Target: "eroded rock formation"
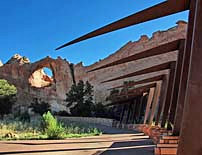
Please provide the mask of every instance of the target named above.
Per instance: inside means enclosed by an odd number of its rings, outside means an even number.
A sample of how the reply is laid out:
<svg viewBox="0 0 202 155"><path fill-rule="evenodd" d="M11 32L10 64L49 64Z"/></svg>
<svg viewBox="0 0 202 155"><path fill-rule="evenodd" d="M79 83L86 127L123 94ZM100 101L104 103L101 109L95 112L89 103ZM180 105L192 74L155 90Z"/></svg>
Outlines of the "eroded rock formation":
<svg viewBox="0 0 202 155"><path fill-rule="evenodd" d="M4 65L3 64L1 60L0 61L0 67Z"/></svg>
<svg viewBox="0 0 202 155"><path fill-rule="evenodd" d="M65 101L66 94L75 80L77 83L79 80L88 81L94 86L95 93L94 91L96 102L100 102L105 103L105 99L109 93L107 89L121 84L125 81L130 80L138 80L146 77L142 76L117 81L104 84L100 84L100 82L110 78L122 75L142 69L150 66L155 65L172 60L176 60L176 52L169 53L124 64L93 72L87 73L87 71L100 66L119 59L142 51L177 39L185 38L186 34L187 24L182 21L178 21L177 26L165 31L159 31L152 34L154 35L150 38L144 35L138 41L132 42L131 41L121 48L116 52L103 60L96 63L92 65L85 67L80 63L72 67L69 62L60 58L54 59L48 57L34 63L30 63L28 59L24 57L17 55L13 57L4 65L0 69L0 78L6 79L17 87L18 91L17 97L18 97L17 105L22 107L30 105L30 104L34 98L40 98L40 99L50 103L54 111L60 111L67 110ZM51 69L53 73L53 77L47 76L43 71L44 66ZM146 76L152 76L163 72L158 73L153 73Z"/></svg>

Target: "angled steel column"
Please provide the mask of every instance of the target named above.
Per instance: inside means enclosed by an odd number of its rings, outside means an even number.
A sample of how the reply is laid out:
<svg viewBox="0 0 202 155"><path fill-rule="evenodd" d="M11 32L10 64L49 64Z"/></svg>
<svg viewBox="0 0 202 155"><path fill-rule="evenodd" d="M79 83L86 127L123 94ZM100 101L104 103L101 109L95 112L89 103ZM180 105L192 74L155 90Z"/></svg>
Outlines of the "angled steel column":
<svg viewBox="0 0 202 155"><path fill-rule="evenodd" d="M187 33L187 37L186 41L185 50L183 61L183 69L182 71L180 85L179 92L177 109L175 119L173 133L175 135L179 135L181 126L183 113L185 98L186 89L188 77L188 72L190 64L191 48L192 38L194 22L195 14L195 9L196 5L195 0L191 0L189 16L188 28Z"/></svg>
<svg viewBox="0 0 202 155"><path fill-rule="evenodd" d="M184 48L185 41L181 41L180 46L178 53L178 56L177 61L175 74L174 87L173 95L171 103L170 113L168 121L168 129L172 130L171 124L174 124L175 114L176 112L177 102L179 91L179 85L182 71L182 67L184 52L185 51Z"/></svg>
<svg viewBox="0 0 202 155"><path fill-rule="evenodd" d="M174 62L170 64L170 72L169 76L168 87L167 91L165 104L163 112L162 122L161 123L161 127L165 127L166 122L168 117L169 111L171 104L173 92L174 87L174 83L173 82L175 78L175 74L176 62Z"/></svg>
<svg viewBox="0 0 202 155"><path fill-rule="evenodd" d="M194 25L192 41L191 56L190 62L188 82L185 101L183 118L179 144L178 151L178 155L201 155L202 153L202 111L201 113L202 107L202 69L201 71L202 65L202 59L201 61L202 55L202 0L195 0L196 6L195 20Z"/></svg>
<svg viewBox="0 0 202 155"><path fill-rule="evenodd" d="M163 108L164 109L166 98L168 83L168 76L170 75L164 75L162 82L161 92L159 100L159 106L157 111L157 115L155 117L155 125L158 125L159 123L162 112Z"/></svg>
<svg viewBox="0 0 202 155"><path fill-rule="evenodd" d="M149 114L150 109L154 94L154 90L156 90L154 88L150 88L149 95L148 97L146 109L144 119L144 124L148 123L147 122L147 121Z"/></svg>
<svg viewBox="0 0 202 155"><path fill-rule="evenodd" d="M134 101L134 104L132 117L132 121L134 124L135 118L135 112L137 104L135 99ZM136 122L135 121L135 123L136 123Z"/></svg>
<svg viewBox="0 0 202 155"><path fill-rule="evenodd" d="M155 114L157 106L159 102L159 98L161 89L161 86L162 82L160 81L158 81L156 87L154 97L152 106L151 113L149 120L149 124L151 125L153 121Z"/></svg>

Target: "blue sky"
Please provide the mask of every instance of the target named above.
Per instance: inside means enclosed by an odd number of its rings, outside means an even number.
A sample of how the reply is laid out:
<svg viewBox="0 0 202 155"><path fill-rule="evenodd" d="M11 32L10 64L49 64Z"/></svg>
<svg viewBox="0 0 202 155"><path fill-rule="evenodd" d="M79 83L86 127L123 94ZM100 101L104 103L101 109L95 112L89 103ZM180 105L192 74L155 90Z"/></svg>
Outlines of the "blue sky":
<svg viewBox="0 0 202 155"><path fill-rule="evenodd" d="M78 43L58 51L53 50L57 47L86 33L124 17L163 1L164 0L0 0L0 58L4 63L12 56L16 53L29 58L33 62L47 56L55 58L58 56L64 58L73 63L77 63L81 61L86 65L92 64L100 59L102 59L113 53L129 41L136 41L140 36L145 34L151 36L153 32L160 30L165 30L171 27L173 27L178 20L183 20L187 21L188 16L186 12L180 13L134 26L114 32Z"/></svg>

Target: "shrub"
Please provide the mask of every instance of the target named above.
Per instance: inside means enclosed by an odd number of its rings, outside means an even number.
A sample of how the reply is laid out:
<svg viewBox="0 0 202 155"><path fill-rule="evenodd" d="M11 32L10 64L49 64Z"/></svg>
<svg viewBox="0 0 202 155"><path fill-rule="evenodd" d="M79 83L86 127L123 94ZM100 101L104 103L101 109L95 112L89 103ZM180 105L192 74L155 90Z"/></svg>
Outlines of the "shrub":
<svg viewBox="0 0 202 155"><path fill-rule="evenodd" d="M11 85L5 80L0 79L0 114L2 118L5 114L9 114L11 112L13 104L14 104L16 100L15 96L17 92L17 88L16 90L15 86Z"/></svg>
<svg viewBox="0 0 202 155"><path fill-rule="evenodd" d="M33 108L33 112L40 114L42 117L43 114L48 112L49 110L50 112L50 105L47 103L43 101L41 102L40 103L39 99L35 98L34 101L35 102L32 102L30 107Z"/></svg>
<svg viewBox="0 0 202 155"><path fill-rule="evenodd" d="M59 139L64 138L64 135L65 129L60 122L59 124L57 120L49 111L46 113L44 113L42 117L43 117L43 123L42 125L44 133L48 136L49 139Z"/></svg>

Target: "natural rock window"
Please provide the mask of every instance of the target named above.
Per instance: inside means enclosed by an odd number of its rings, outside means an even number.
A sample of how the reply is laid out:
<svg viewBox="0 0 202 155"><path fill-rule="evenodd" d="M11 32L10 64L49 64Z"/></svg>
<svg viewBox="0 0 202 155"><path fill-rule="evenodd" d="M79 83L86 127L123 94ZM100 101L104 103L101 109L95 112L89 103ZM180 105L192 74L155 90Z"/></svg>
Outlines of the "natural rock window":
<svg viewBox="0 0 202 155"><path fill-rule="evenodd" d="M39 69L32 73L31 77L29 78L29 82L32 87L35 87L40 88L50 86L54 81L53 77L53 73L52 70L46 67Z"/></svg>

